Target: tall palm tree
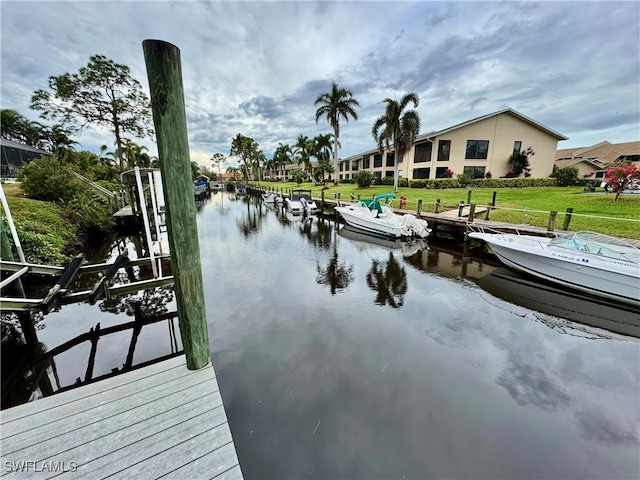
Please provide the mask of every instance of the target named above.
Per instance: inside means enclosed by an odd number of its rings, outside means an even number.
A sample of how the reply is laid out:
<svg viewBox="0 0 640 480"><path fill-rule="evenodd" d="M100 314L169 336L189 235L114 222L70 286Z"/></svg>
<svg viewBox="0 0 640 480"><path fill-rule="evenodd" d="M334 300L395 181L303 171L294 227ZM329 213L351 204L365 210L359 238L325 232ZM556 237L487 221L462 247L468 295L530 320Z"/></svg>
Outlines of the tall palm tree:
<svg viewBox="0 0 640 480"><path fill-rule="evenodd" d="M313 139L314 145L314 154L319 161L326 160L330 160L333 145L332 134L328 134L324 135L320 134Z"/></svg>
<svg viewBox="0 0 640 480"><path fill-rule="evenodd" d="M276 160L276 164L281 170L282 178L286 177L285 176L287 163L288 164L292 163L293 153L292 149L290 145L286 144L279 143L274 153L274 159Z"/></svg>
<svg viewBox="0 0 640 480"><path fill-rule="evenodd" d="M294 150L297 156L298 164L304 163L306 172L310 172L311 167L310 163L310 159L313 154L313 141L304 135L300 134L297 138L294 146Z"/></svg>
<svg viewBox="0 0 640 480"><path fill-rule="evenodd" d="M420 125L420 119L416 110L411 110L403 111L411 102L416 109L419 104L419 96L415 93L411 92L404 95L399 102L389 98L383 100L386 104L385 113L374 122L372 129L372 134L378 145L378 148L381 154L385 146L388 150L393 145L394 153L394 192L397 192L398 186L398 165L399 161L407 150L412 146L415 136L419 133Z"/></svg>
<svg viewBox="0 0 640 480"><path fill-rule="evenodd" d="M334 131L334 170L338 171L338 156L340 129L339 121L341 117L348 122L350 117L357 121L358 117L354 107L359 107L359 103L353 96L352 91L344 87L340 87L333 81L331 92L320 94L315 101L314 105L319 107L316 112L316 122L324 115Z"/></svg>

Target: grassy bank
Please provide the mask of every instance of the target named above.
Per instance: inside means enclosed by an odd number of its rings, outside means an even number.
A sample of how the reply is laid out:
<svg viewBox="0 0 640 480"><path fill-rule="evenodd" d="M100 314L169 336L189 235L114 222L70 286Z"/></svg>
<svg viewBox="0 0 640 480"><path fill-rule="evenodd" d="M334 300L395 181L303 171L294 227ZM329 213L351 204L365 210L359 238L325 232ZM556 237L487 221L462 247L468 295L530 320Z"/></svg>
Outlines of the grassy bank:
<svg viewBox="0 0 640 480"><path fill-rule="evenodd" d="M614 194L606 194L602 192L584 193L582 187L536 187L538 188L471 189L471 204L486 205L491 202L493 191L497 192L496 201L496 209L491 216L492 220L508 222L517 224L526 223L546 228L550 211L558 211L556 223L558 229L562 226L567 208L573 208L573 214L570 225L570 230L590 230L620 237L640 239L640 194L624 194L617 202L613 202ZM435 212L436 202L439 199L443 209L457 209L460 201L467 201L468 189L421 189L399 188L396 198L391 205L398 208L400 195L407 198L407 210L417 210L418 200L422 200L422 212ZM377 194L392 192L392 187L384 185L360 188L353 184L339 184L338 186L328 185L324 191L326 199L333 200L338 192L343 200L349 201L352 194L356 199L359 194L363 199ZM299 186L295 183L263 182L260 186L279 190L300 188L311 189L314 198L320 198L323 187L305 183Z"/></svg>
<svg viewBox="0 0 640 480"><path fill-rule="evenodd" d="M70 252L78 246L78 235L77 226L69 220L64 209L52 203L29 199L24 196L18 184L2 184L15 223L17 232L28 262L35 263L50 263L61 264L68 260Z"/></svg>

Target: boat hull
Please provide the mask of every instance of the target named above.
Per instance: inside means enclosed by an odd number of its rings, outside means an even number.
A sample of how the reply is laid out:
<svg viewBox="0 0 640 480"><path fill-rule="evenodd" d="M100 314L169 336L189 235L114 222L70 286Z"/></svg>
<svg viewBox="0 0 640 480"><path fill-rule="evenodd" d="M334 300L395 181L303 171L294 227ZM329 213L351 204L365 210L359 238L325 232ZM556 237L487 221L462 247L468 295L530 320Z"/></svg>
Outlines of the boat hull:
<svg viewBox="0 0 640 480"><path fill-rule="evenodd" d="M549 239L523 236L516 236L517 240L507 234L501 235L481 233L469 233L471 238L480 239L488 243L501 262L514 269L563 286L590 293L602 297L640 306L640 272L637 265L607 261L595 255L552 248L548 246Z"/></svg>

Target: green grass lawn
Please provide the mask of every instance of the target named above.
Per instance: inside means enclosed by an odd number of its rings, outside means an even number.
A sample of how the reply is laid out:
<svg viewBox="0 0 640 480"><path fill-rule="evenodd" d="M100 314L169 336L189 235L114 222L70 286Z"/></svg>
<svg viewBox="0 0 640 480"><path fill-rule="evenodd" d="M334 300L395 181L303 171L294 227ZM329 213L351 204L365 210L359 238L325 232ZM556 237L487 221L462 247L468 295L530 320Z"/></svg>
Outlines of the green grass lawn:
<svg viewBox="0 0 640 480"><path fill-rule="evenodd" d="M407 187L398 189L397 197L392 203L392 207L398 207L401 195L407 198L407 210L417 210L418 200L422 200L422 212L435 212L436 201L440 199L441 209L457 209L460 201L467 202L468 192L471 191L471 202L479 206L491 203L493 192L497 192L496 201L496 209L490 219L518 224L525 223L542 227L547 227L550 211L557 211L556 229L562 227L567 208L574 208L569 230L590 230L626 238L640 239L640 194L624 194L617 202L613 202L614 194L606 194L601 191L585 194L582 187L551 187L488 189L479 188L467 189L463 188L451 189L412 189ZM324 192L326 200L333 200L338 192L342 200L349 201L352 194L356 198L369 198L376 194L393 192L393 187L384 185L359 188L353 184L339 184L338 186L328 185ZM323 187L308 183L303 184L275 182L261 182L260 187L286 191L297 188L310 189L314 198L320 198Z"/></svg>

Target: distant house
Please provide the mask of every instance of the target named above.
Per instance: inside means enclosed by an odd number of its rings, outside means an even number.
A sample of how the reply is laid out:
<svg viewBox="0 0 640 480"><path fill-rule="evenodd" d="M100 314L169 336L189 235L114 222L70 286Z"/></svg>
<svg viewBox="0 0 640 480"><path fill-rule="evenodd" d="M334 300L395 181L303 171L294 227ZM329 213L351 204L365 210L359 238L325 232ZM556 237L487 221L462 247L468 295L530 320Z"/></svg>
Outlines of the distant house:
<svg viewBox="0 0 640 480"><path fill-rule="evenodd" d="M616 161L621 160L635 162L640 166L640 142L630 142L613 144L607 141L604 141L591 146L557 150L555 163L559 168L570 167L577 167L579 177L590 176L595 174L595 178L601 178L604 174L604 169L609 165Z"/></svg>
<svg viewBox="0 0 640 480"><path fill-rule="evenodd" d="M514 152L520 152L531 146L535 153L530 159L530 172L532 177L546 178L552 173L558 141L567 139L567 137L537 122L510 108L508 108L440 130L418 135L413 145L398 163L400 176L416 179L430 179L446 177L446 171L451 170L456 174L467 174L474 178L483 178L489 171L494 178L503 176L511 169L507 161ZM393 152L385 150L381 154L376 148L340 160L337 174L339 179L351 179L361 170L368 170L373 172L376 178L393 176L394 166Z"/></svg>
<svg viewBox="0 0 640 480"><path fill-rule="evenodd" d="M10 178L15 177L17 171L21 169L23 165L33 159L43 156L51 156L51 153L26 145L9 140L4 138L0 138L0 152L1 156L0 173L0 178Z"/></svg>

